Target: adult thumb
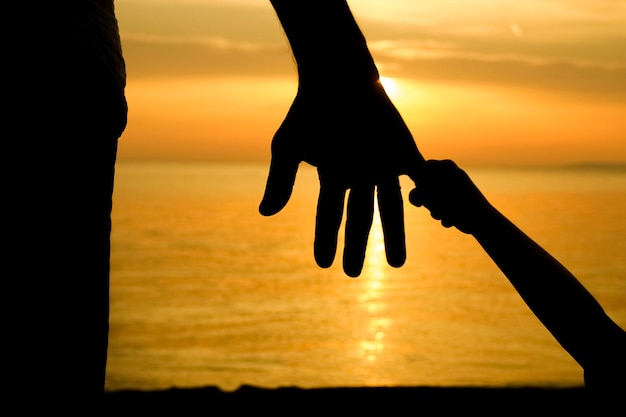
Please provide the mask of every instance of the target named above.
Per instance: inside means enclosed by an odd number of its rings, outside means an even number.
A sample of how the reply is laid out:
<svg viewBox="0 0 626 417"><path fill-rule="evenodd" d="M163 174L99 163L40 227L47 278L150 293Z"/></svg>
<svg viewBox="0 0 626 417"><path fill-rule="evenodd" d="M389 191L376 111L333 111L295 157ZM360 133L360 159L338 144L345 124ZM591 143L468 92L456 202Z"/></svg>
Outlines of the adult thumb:
<svg viewBox="0 0 626 417"><path fill-rule="evenodd" d="M264 194L261 202L259 206L259 213L265 216L270 216L276 214L285 207L291 196L298 167L298 162L287 158L278 158L273 156L271 161Z"/></svg>

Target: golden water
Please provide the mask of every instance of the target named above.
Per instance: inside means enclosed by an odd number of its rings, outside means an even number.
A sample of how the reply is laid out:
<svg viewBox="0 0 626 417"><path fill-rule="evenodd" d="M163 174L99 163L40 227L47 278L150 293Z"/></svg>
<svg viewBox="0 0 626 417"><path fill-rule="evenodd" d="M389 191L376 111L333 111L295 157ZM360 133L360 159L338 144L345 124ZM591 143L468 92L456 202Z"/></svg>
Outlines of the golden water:
<svg viewBox="0 0 626 417"><path fill-rule="evenodd" d="M334 266L321 270L312 260L314 217L318 186L314 169L301 167L292 199L283 211L269 219L258 215L257 207L264 188L267 167L263 164L159 163L119 162L117 170L113 217L111 291L111 321L107 389L154 389L213 385L230 391L245 383L265 387L405 386L504 385L570 386L582 384L582 371L536 319L497 268L470 236L442 227L423 209L405 205L408 262L396 270L386 265L379 222L373 225L363 274L354 280L342 274L340 248ZM562 262L580 279L619 324L626 328L626 170L467 169L477 184L500 210ZM410 182L404 182L404 195L410 190Z"/></svg>

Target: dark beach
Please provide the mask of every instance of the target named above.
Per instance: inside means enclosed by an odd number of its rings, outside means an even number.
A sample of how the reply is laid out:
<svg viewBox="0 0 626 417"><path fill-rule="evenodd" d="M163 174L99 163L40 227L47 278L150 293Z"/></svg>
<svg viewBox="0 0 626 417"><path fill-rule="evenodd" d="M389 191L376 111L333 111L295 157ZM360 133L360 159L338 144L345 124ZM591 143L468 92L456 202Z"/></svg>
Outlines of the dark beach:
<svg viewBox="0 0 626 417"><path fill-rule="evenodd" d="M583 387L561 388L541 388L537 387L501 388L454 387L450 388L428 387L385 387L305 389L290 387L271 389L244 386L235 391L227 392L215 387L172 389L157 391L125 391L107 392L106 415L149 415L156 413L180 416L203 415L237 415L250 412L257 413L265 412L272 415L294 415L328 413L334 415L338 412L386 415L446 415L450 413L466 415L475 412L481 415L519 415L523 413L559 413L558 415L585 413L588 409L586 392Z"/></svg>

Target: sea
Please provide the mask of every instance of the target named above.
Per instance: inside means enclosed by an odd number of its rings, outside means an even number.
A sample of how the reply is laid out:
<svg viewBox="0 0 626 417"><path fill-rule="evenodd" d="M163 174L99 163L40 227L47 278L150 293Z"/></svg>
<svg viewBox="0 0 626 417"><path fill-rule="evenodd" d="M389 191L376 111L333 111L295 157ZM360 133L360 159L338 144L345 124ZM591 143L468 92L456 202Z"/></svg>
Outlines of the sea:
<svg viewBox="0 0 626 417"><path fill-rule="evenodd" d="M112 222L110 338L106 390L151 390L213 386L229 392L242 386L315 388L391 386L570 387L583 385L581 368L538 321L501 272L472 237L433 220L426 209L410 206L407 198L413 184L402 177L405 211L407 262L398 269L386 263L380 223L377 214L369 238L363 273L355 279L344 275L341 264L341 236L335 262L327 270L317 266L312 255L318 183L316 170L306 164L300 167L292 196L286 207L274 216L264 217L257 212L267 177L268 163L248 163L121 161L117 163ZM504 214L571 271L621 327L626 328L626 168L622 166L581 165L564 167L524 168L469 167L465 169L487 198Z"/></svg>

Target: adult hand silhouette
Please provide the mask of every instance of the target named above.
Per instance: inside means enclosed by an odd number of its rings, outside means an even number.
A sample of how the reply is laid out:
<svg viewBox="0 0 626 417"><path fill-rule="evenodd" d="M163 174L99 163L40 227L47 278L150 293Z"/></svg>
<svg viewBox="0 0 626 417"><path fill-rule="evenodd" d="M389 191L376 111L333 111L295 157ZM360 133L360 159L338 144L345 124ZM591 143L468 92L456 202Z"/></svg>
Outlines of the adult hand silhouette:
<svg viewBox="0 0 626 417"><path fill-rule="evenodd" d="M365 252L374 212L374 197L376 193L383 231L387 260L390 265L398 267L403 265L406 257L402 198L398 176L405 174L415 178L414 170L424 161L405 123L377 78L372 81L331 81L321 78L314 82L310 77L305 83L301 82L295 99L285 119L273 138L271 163L264 196L260 205L261 214L269 216L277 213L286 205L291 195L299 164L305 162L317 167L320 184L315 233L314 254L317 264L322 267L329 267L333 263L337 247L337 238L342 219L346 192L350 189L347 206L343 267L346 274L353 277L360 275L365 257Z"/></svg>

